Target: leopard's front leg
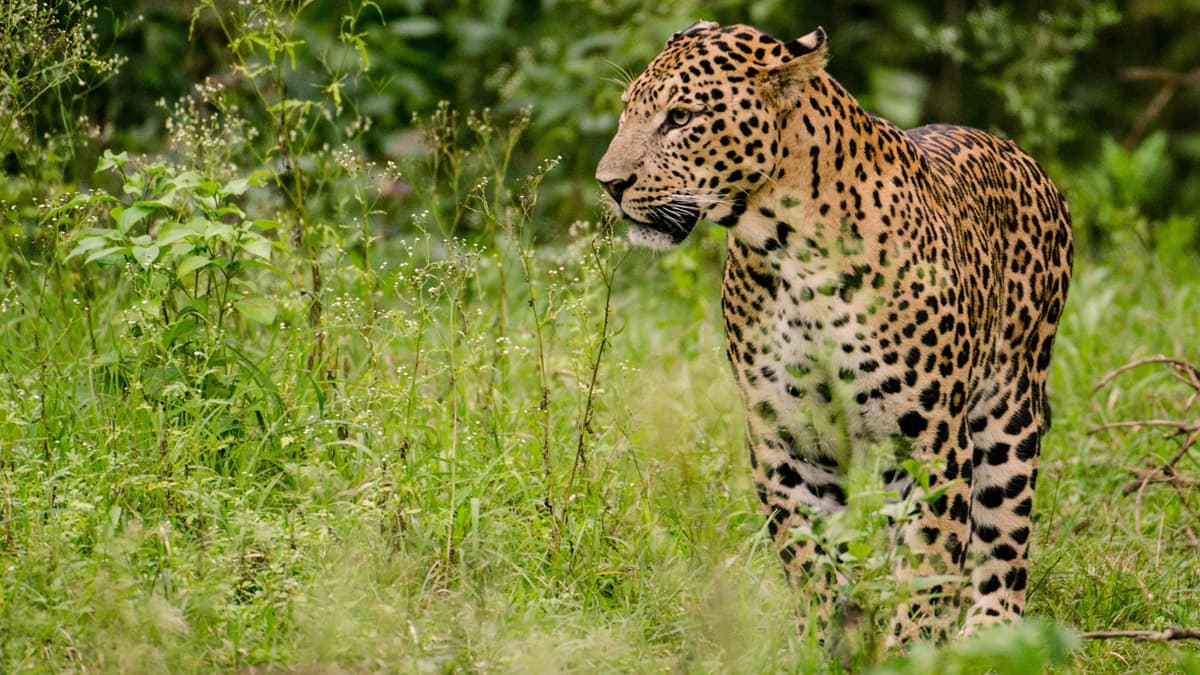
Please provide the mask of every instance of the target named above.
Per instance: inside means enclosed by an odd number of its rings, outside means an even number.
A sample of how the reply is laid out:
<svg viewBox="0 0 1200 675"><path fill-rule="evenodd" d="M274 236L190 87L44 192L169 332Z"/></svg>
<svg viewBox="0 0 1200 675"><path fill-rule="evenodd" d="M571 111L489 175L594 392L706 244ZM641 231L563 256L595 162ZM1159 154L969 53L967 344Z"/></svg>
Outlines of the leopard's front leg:
<svg viewBox="0 0 1200 675"><path fill-rule="evenodd" d="M831 460L815 461L796 452L771 438L756 440L752 434L750 439L751 459L758 496L768 519L767 525L783 565L790 585L804 593L799 627L802 633L811 626L822 639L829 638L831 625L843 623L837 612L836 584L837 578L831 563L837 552L824 550L818 536L811 536L820 529L816 521L820 516L842 510L845 506L845 495L838 466Z"/></svg>
<svg viewBox="0 0 1200 675"><path fill-rule="evenodd" d="M888 645L894 646L916 639L943 640L949 636L958 622L962 607L961 598L964 583L963 570L969 537L971 450L971 441L963 420L929 420L914 413L901 425L903 432L913 440L913 456L928 469L928 490L914 481L910 497L914 503L915 517L901 525L898 538L901 551L897 573L898 588L908 590L909 597L899 605L889 630Z"/></svg>

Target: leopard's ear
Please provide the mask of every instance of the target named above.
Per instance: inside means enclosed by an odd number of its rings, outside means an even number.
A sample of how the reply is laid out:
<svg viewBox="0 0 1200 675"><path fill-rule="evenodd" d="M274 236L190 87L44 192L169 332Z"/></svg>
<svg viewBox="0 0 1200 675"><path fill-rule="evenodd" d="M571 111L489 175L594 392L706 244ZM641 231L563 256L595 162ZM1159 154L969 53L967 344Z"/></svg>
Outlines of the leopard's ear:
<svg viewBox="0 0 1200 675"><path fill-rule="evenodd" d="M667 42L668 46L678 41L684 37L688 36L700 31L720 28L719 23L708 21L696 21L689 27L681 31L675 32Z"/></svg>
<svg viewBox="0 0 1200 675"><path fill-rule="evenodd" d="M807 35L795 39L784 44L785 49L792 59L803 57L813 54L819 54L822 59L827 59L827 52L826 43L827 35L823 27L819 27Z"/></svg>
<svg viewBox="0 0 1200 675"><path fill-rule="evenodd" d="M813 32L784 44L784 48L779 63L765 70L762 74L764 89L767 97L781 103L795 100L799 95L799 90L815 76L823 70L828 60L825 29L819 27Z"/></svg>

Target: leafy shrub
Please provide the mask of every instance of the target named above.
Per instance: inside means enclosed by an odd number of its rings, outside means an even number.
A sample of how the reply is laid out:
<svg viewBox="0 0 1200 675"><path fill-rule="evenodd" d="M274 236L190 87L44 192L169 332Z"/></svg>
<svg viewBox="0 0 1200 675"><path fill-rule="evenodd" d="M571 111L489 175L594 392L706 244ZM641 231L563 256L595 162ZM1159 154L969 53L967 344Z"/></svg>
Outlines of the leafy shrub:
<svg viewBox="0 0 1200 675"><path fill-rule="evenodd" d="M222 185L188 170L173 175L166 166L159 164L126 174L127 155L105 152L98 169L120 171L123 192L133 198L127 206L116 196L101 192L70 200L62 209L116 203L109 212L113 227L90 227L80 232L77 243L63 262L85 255L84 263L122 267L129 273L144 313L152 320L159 316L168 327L184 316L194 320L191 329L206 325L219 332L230 309L256 323L271 324L277 312L274 303L256 291L256 285L245 277L254 269L264 269L278 275L279 271L270 264L273 243L260 233L278 228L276 221L248 218L235 202L252 185L262 186L261 176L235 179Z"/></svg>
<svg viewBox="0 0 1200 675"><path fill-rule="evenodd" d="M925 643L916 645L909 654L894 658L868 671L873 675L954 675L970 673L996 672L1017 675L1037 675L1070 663L1071 652L1077 649L1080 643L1078 636L1070 630L1051 622L1030 618L1018 624L1000 626L985 631L969 639L949 643L941 647Z"/></svg>
<svg viewBox="0 0 1200 675"><path fill-rule="evenodd" d="M221 184L190 170L174 171L160 163L137 168L125 154L104 153L99 169L120 174L120 194L97 191L75 197L45 215L48 222L79 216L85 226L73 235L74 247L62 258L64 264L117 269L127 288L115 287L124 332L97 364L110 370L109 381L121 388L136 387L142 396L164 408L175 422L188 425L215 413L224 421L218 434L241 433L245 415L254 415L261 427L281 412L264 392L279 396L269 378L246 352L258 350L245 345L255 325L272 326L278 310L271 292L283 280L280 271L270 263L273 250L282 246L262 234L278 227L276 221L249 218L236 203L251 185L261 185L261 177L238 178Z"/></svg>
<svg viewBox="0 0 1200 675"><path fill-rule="evenodd" d="M1136 148L1128 151L1111 137L1102 138L1100 156L1096 163L1078 168L1065 182L1077 232L1092 254L1101 255L1105 250L1139 246L1158 254L1158 258L1178 272L1193 267L1196 254L1200 254L1200 220L1195 215L1169 208L1170 177L1176 169L1167 148L1168 135L1160 131L1151 134Z"/></svg>

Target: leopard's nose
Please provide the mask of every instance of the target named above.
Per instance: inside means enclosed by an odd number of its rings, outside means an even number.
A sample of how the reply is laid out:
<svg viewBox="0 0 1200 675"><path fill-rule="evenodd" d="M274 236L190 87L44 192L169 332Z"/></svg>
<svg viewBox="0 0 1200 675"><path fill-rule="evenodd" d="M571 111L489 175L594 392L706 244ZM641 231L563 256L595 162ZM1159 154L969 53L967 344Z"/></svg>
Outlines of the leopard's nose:
<svg viewBox="0 0 1200 675"><path fill-rule="evenodd" d="M614 201L620 204L623 193L636 182L636 175L631 175L623 179L601 180L601 184L607 193L612 197Z"/></svg>

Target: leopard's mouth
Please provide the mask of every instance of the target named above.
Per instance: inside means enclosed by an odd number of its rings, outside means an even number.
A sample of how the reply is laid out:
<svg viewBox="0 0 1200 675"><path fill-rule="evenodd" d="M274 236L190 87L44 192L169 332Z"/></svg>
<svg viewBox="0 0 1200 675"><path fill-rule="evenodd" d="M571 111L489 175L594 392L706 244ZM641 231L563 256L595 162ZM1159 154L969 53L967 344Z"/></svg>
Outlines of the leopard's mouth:
<svg viewBox="0 0 1200 675"><path fill-rule="evenodd" d="M666 251L680 244L684 237L677 237L636 221L630 220L630 227L627 234L628 239L632 244L659 251Z"/></svg>
<svg viewBox="0 0 1200 675"><path fill-rule="evenodd" d="M650 218L644 219L636 218L622 208L619 209L620 215L631 223L629 234L630 242L660 250L676 246L685 240L700 219L700 210L696 205L673 202L651 207L647 214Z"/></svg>

